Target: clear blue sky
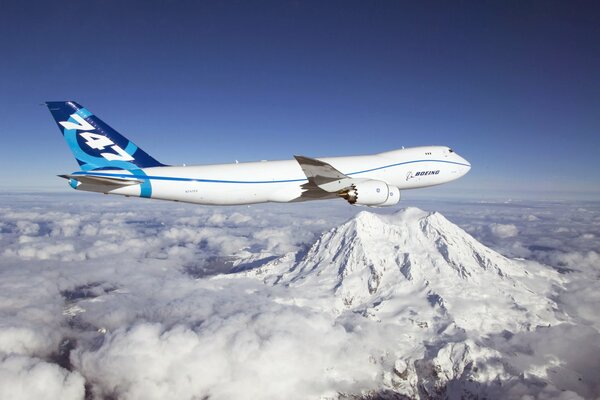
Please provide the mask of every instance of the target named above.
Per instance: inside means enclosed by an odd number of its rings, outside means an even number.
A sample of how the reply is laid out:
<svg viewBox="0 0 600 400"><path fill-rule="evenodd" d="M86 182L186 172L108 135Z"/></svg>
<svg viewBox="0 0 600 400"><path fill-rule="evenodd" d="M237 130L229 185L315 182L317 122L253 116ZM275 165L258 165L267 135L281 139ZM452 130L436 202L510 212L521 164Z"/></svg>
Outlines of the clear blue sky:
<svg viewBox="0 0 600 400"><path fill-rule="evenodd" d="M316 156L357 154L382 151L403 146L435 144L450 145L474 164L470 174L453 185L454 190L476 193L533 193L544 199L550 191L580 195L585 192L600 193L600 15L600 3L592 1L425 2L279 1L268 2L124 1L4 1L0 13L0 136L2 140L0 190L70 189L55 175L78 169L48 111L38 104L48 100L77 100L164 163L204 163L291 158L292 154Z"/></svg>

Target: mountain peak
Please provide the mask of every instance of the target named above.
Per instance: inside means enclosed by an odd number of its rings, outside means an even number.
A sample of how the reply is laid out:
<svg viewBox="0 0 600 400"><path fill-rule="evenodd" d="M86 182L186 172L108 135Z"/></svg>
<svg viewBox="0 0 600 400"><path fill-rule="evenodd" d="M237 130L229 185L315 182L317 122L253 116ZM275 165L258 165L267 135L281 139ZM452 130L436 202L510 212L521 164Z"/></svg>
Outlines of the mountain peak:
<svg viewBox="0 0 600 400"><path fill-rule="evenodd" d="M353 217L353 218L346 222L346 224L353 224L358 227L358 226L363 227L375 227L380 226L383 222L379 215L373 213L368 211L361 211Z"/></svg>
<svg viewBox="0 0 600 400"><path fill-rule="evenodd" d="M461 321L461 326L469 320L484 325L496 324L495 316L489 316L497 304L510 321L503 324L527 324L531 319L523 305L532 303L544 309L548 305L518 280L527 273L518 261L510 260L480 243L469 234L437 212L428 212L412 206L390 215L384 215L363 211L345 223L325 233L304 253L291 254L275 260L247 273L263 279L266 283L294 287L323 299L323 307L333 307L334 311L358 310L374 317L392 310L398 298L411 298L410 303L416 314L433 315L451 325ZM331 296L335 301L325 300Z"/></svg>
<svg viewBox="0 0 600 400"><path fill-rule="evenodd" d="M408 207L393 214L386 215L373 213L368 211L360 211L356 216L339 227L347 225L349 229L354 228L363 232L369 232L369 228L376 230L388 226L405 227L409 229L417 229L426 232L430 229L434 229L439 232L444 231L448 231L457 234L457 229L463 234L468 235L462 229L455 225L438 212L428 212L415 207Z"/></svg>

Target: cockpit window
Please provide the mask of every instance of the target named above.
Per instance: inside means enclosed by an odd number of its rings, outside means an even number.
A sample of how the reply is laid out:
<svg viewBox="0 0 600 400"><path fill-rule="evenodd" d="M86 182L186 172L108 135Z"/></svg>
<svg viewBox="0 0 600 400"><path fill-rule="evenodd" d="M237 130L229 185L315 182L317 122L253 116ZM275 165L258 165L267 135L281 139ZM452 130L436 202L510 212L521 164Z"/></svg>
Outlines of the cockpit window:
<svg viewBox="0 0 600 400"><path fill-rule="evenodd" d="M450 148L448 149L449 153L453 153L454 151Z"/></svg>

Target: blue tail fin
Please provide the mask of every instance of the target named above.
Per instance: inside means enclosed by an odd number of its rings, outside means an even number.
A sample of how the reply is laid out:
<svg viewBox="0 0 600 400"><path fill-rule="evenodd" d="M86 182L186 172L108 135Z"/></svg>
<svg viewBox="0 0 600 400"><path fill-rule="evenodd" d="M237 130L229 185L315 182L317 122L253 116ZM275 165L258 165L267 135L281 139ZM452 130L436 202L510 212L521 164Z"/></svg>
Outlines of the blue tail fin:
<svg viewBox="0 0 600 400"><path fill-rule="evenodd" d="M62 132L65 139L75 157L80 165L82 170L113 169L137 170L143 168L165 166L156 160L79 104L73 101L62 101L58 102L45 102Z"/></svg>

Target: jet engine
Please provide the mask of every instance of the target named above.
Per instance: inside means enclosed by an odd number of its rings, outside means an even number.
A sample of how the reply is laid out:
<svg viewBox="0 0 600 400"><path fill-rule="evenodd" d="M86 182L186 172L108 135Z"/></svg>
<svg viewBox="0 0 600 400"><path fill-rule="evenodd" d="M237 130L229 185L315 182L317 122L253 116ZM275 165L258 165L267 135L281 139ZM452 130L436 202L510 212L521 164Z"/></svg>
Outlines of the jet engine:
<svg viewBox="0 0 600 400"><path fill-rule="evenodd" d="M398 204L401 198L400 191L397 187L393 186L388 186L389 190L388 198L387 199L384 203L376 205L378 207L383 207L392 206Z"/></svg>
<svg viewBox="0 0 600 400"><path fill-rule="evenodd" d="M353 205L378 206L391 206L397 204L400 199L400 192L398 188L393 186L389 186L384 182L376 180L367 180L354 183L349 188L344 190L339 193L339 196L343 198Z"/></svg>

